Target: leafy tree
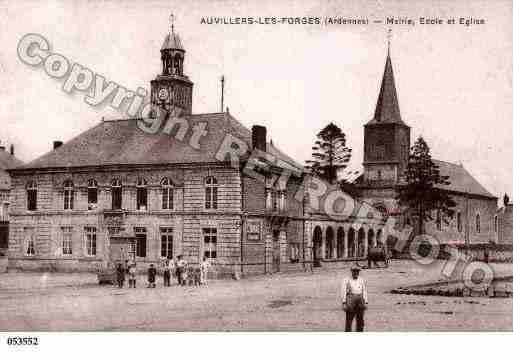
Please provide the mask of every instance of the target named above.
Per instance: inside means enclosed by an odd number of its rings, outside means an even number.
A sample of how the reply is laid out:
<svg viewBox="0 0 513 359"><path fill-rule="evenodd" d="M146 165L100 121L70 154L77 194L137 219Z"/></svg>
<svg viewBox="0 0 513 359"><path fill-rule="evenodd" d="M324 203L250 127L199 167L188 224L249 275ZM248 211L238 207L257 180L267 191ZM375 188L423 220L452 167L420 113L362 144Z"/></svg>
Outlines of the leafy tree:
<svg viewBox="0 0 513 359"><path fill-rule="evenodd" d="M449 177L441 174L438 166L432 162L429 147L423 138L419 137L411 149L408 165L406 171L406 184L402 185L398 188L398 194L397 198L400 206L408 209L408 211L418 218L419 230L420 234L424 234L424 223L433 219L430 214L434 211L440 211L442 218L448 217L452 218L454 214L453 208L456 204L446 191L442 187L450 184Z"/></svg>
<svg viewBox="0 0 513 359"><path fill-rule="evenodd" d="M306 167L313 174L318 176L331 184L337 183L337 174L342 170L346 168L351 156L351 149L346 146L346 142L345 133L339 127L332 123L330 123L317 134L317 139L313 147L312 159L306 161Z"/></svg>

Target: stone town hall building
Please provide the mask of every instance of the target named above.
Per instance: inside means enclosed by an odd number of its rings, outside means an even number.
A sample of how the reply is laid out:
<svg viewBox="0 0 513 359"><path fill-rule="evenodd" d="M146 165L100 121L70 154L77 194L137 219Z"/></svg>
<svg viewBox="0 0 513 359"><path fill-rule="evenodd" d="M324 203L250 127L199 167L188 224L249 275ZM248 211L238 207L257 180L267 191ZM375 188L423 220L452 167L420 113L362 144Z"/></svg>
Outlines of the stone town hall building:
<svg viewBox="0 0 513 359"><path fill-rule="evenodd" d="M361 200L374 205L363 215L350 215L334 218L314 209L308 198L295 196L304 178L302 166L266 140L266 129L261 126L245 127L228 112L192 114L193 83L184 73L185 50L177 33L173 31L165 38L161 51L162 71L151 83L151 101L155 106L180 108L185 115L182 123L164 122L162 130L152 134L141 130L136 119L103 121L64 144L56 143L52 151L27 164L10 171L12 182L11 228L9 242L9 266L13 268L71 270L90 270L106 264L110 238L121 232L136 237L136 245L130 249L141 267L181 254L191 263L198 263L204 256L210 258L217 273L264 273L303 268L314 260L322 260L325 266L336 266L346 260L365 257L369 247L385 240L377 210L387 215L401 214L392 197L405 169L410 141L410 130L400 117L390 57L388 55L374 119L365 125L365 144L364 175L357 180ZM461 166L440 162L441 170L451 176L452 183L448 190L458 199L457 219L448 225L437 222L437 230L448 241L487 241L492 237L496 200ZM246 172L243 166L260 162L245 152L235 167L229 157L217 156L227 137L236 139L228 148L265 151L277 161L260 167L260 176ZM284 168L293 173L287 181L275 181ZM192 146L194 136L200 146Z"/></svg>
<svg viewBox="0 0 513 359"><path fill-rule="evenodd" d="M13 185L9 255L9 266L15 268L59 270L91 270L106 264L110 237L120 233L136 236L136 244L131 250L141 268L181 254L191 263L198 263L204 256L210 259L217 273L249 272L266 273L303 267L316 258L335 265L348 258L361 257L380 239L380 222L371 216L334 219L312 210L306 201L295 199L302 180L303 167L266 140L266 129L262 125L247 129L228 112L199 114L192 114L192 83L183 71L185 51L178 34L173 31L166 37L161 49L162 71L151 83L151 101L155 106L180 108L185 115L180 123L171 123L169 119L156 134L140 130L137 119L103 121L64 144L56 142L53 150L29 163L11 171ZM229 134L238 146L264 151L275 158L279 165L269 165L263 181L242 171L249 156L241 157L240 166L233 166L229 158L218 159L216 155ZM274 181L282 172L283 167L294 173L287 181ZM194 146L195 128L204 130L196 139L200 146Z"/></svg>

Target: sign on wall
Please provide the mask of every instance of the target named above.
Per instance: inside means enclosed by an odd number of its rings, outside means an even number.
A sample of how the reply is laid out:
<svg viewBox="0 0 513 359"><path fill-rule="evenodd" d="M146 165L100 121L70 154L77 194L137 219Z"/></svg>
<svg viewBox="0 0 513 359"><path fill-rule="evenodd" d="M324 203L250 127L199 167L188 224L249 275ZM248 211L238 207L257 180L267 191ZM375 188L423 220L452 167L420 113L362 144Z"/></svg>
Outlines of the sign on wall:
<svg viewBox="0 0 513 359"><path fill-rule="evenodd" d="M258 220L248 220L247 223L247 240L250 241L260 241L261 237L261 222Z"/></svg>

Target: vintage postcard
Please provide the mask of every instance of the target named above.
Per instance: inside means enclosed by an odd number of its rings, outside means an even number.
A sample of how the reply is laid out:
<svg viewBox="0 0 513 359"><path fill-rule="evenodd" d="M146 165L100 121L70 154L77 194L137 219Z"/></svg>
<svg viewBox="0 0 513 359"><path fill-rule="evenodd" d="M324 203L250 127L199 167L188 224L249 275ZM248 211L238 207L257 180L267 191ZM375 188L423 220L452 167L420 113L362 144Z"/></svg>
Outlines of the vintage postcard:
<svg viewBox="0 0 513 359"><path fill-rule="evenodd" d="M0 94L0 331L5 333L4 347L38 346L41 332L223 332L328 331L413 332L510 331L513 327L513 228L512 182L513 164L513 2L509 1L176 1L4 1L0 1Z"/></svg>

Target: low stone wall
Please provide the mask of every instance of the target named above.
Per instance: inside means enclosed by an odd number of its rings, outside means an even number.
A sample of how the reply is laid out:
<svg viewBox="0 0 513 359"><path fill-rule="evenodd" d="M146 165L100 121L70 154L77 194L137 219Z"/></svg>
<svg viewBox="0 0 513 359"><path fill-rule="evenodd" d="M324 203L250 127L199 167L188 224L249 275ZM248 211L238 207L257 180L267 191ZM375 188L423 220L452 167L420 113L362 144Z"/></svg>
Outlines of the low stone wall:
<svg viewBox="0 0 513 359"><path fill-rule="evenodd" d="M513 297L513 277L511 276L495 278L487 287L480 290L475 290L466 286L463 281L456 280L450 281L422 284L396 288L389 292L393 294L420 295L427 296L465 297L483 297L498 298Z"/></svg>
<svg viewBox="0 0 513 359"><path fill-rule="evenodd" d="M438 259L442 259L446 260L450 258L450 252L449 247L455 247L463 254L467 255L472 261L476 261L504 263L513 263L513 244L477 243L479 244L471 244L467 245L463 244L454 245L442 244L438 249ZM412 260L411 256L409 252L409 244L404 247L402 252L393 252L391 256L396 259Z"/></svg>

